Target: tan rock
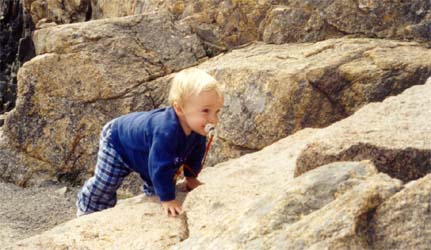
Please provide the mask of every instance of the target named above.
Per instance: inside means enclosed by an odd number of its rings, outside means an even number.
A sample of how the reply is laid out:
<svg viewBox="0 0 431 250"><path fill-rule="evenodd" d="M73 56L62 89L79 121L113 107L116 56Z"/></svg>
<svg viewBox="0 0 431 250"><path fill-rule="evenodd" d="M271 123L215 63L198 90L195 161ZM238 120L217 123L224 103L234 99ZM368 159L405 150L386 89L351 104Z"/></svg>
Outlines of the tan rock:
<svg viewBox="0 0 431 250"><path fill-rule="evenodd" d="M173 249L326 249L372 249L374 242L382 246L391 245L393 241L386 241L383 235L394 230L398 225L391 226L387 223L400 211L414 213L413 220L428 211L426 203L429 178L407 185L405 191L395 195L402 187L401 182L382 173L377 174L375 168L368 162L342 162L321 166L294 178L298 158L310 145L320 142L335 146L343 146L343 137L348 136L358 139L368 136L370 127L375 127L376 123L364 124L348 122L362 116L364 112L379 114L390 121L405 116L413 123L421 124L421 117L428 117L423 108L429 105L420 96L428 96L431 86L429 82L421 86L415 86L401 94L381 103L369 104L349 118L323 129L305 129L273 144L258 152L225 162L214 167L204 169L200 177L205 184L192 191L186 198L184 205L186 216L168 224L155 201L142 200L142 196L130 200L112 209L75 220L38 236L15 244L15 249L32 249L36 246L45 249L76 247L78 243L91 249L109 249L112 243L108 239L121 238L121 247L129 249L141 249L145 240L151 239L151 249L163 249L167 246ZM393 133L386 137L417 140L416 133L427 133L427 127L403 130L403 135ZM405 243L408 249L422 239L427 239L428 232L424 220L417 224L426 231L416 231L417 235L411 234L414 238ZM380 230L375 235L384 242L372 241L371 231ZM411 150L410 141L405 141L404 152ZM136 231L141 232L141 238L134 240ZM374 154L370 153L367 158L373 161ZM147 229L158 235L145 234ZM173 235L169 240L160 235ZM414 204L421 204L416 211ZM425 106L420 106L417 102L424 102ZM401 140L396 142L401 149ZM426 150L431 145L423 144ZM100 233L95 236L96 227ZM413 204L406 207L402 204Z"/></svg>
<svg viewBox="0 0 431 250"><path fill-rule="evenodd" d="M422 250L429 249L431 243L431 174L428 175L416 181L410 182L404 189L387 200L377 209L372 221L372 226L370 230L374 249L415 249Z"/></svg>
<svg viewBox="0 0 431 250"><path fill-rule="evenodd" d="M274 232L264 240L263 246L272 246L265 249L302 249L310 247L316 249L370 249L367 238L368 216L378 206L401 188L401 182L391 178L384 174L380 174L367 179L368 182L362 183L356 186L350 191L345 193L334 201L321 209L305 217L297 223L284 227L282 230Z"/></svg>
<svg viewBox="0 0 431 250"><path fill-rule="evenodd" d="M11 142L28 155L51 165L58 178L75 181L88 177L94 165L99 130L106 121L121 114L136 110L148 110L165 104L171 75L151 81L155 78L191 65L204 56L196 39L189 33L183 33L166 24L170 16L148 14L117 19L93 21L83 25L73 24L44 29L36 32L35 37L37 51L40 55L22 68L19 75L19 98L17 108L8 117L4 133L11 138ZM224 110L221 115L218 137L213 144L208 165L258 150L305 127L324 127L353 113L370 101L380 101L389 95L394 95L415 84L422 84L431 73L430 50L413 43L370 39L335 39L313 44L290 44L281 46L257 44L214 58L198 66L214 75L222 83L226 93ZM134 28L147 35L145 49L132 36ZM160 44L165 44L171 49L162 50ZM177 32L178 37L170 37L171 32ZM109 38L112 34L117 34L117 40ZM164 27L171 31L163 33ZM125 29L116 30L120 26Z"/></svg>
<svg viewBox="0 0 431 250"><path fill-rule="evenodd" d="M34 250L75 249L155 249L159 250L166 249L186 238L188 233L184 217L171 218L164 215L161 210L160 203L155 199L145 197L143 195L130 199L114 208L93 214L87 215L71 221L52 229L40 235L13 244L6 249L21 250L28 249Z"/></svg>
<svg viewBox="0 0 431 250"><path fill-rule="evenodd" d="M371 177L376 174L375 168L367 162L356 163L350 162L333 163L310 172L295 179L291 180L286 176L284 181L276 175L286 175L282 173L281 162L276 161L270 166L265 166L275 172L271 175L263 175L257 171L253 174L259 179L243 183L242 179L246 179L254 164L260 165L257 160L261 160L265 157L270 157L271 150L265 153L259 152L255 161L249 160L250 165L237 166L240 159L232 161L227 166L219 167L215 171L205 172L206 185L193 192L187 197L185 205L187 210L190 237L173 249L268 249L272 246L282 245L287 243L277 239L271 240L265 245L265 240L283 233L286 227L300 222L317 211L324 210L334 202L341 206L345 203L334 201L348 193L357 195L356 186L368 186L371 178L378 187L383 184L377 180L391 179L387 177ZM224 169L231 166L239 168L238 173L243 172L246 176L227 174L223 173ZM400 187L400 181L391 180L393 187ZM350 195L350 200L355 195ZM288 148L283 152L289 152ZM377 193L377 189L372 192ZM338 217L334 216L334 221ZM232 184L236 181L237 185ZM339 223L343 223L342 219Z"/></svg>
<svg viewBox="0 0 431 250"><path fill-rule="evenodd" d="M219 130L219 140L214 143L210 163L218 162L260 149L305 127L323 127L352 114L366 103L380 101L391 95L395 95L416 84L423 84L431 73L431 64L428 58L431 56L431 50L423 48L413 43L401 43L393 41L368 39L335 39L313 44L289 44L278 46L273 45L257 44L208 60L199 67L208 71L223 83L226 92L224 109L221 114Z"/></svg>
<svg viewBox="0 0 431 250"><path fill-rule="evenodd" d="M165 1L161 0L131 0L127 1L119 0L99 0L95 1L92 1L92 19L114 18L145 13L157 10L163 7Z"/></svg>
<svg viewBox="0 0 431 250"><path fill-rule="evenodd" d="M175 28L169 15L159 13L114 19L93 21L82 24L61 25L36 31L34 38L35 45L38 56L23 66L18 73L18 98L15 110L7 115L4 126L5 134L9 139L10 145L16 147L21 154L52 166L48 168L29 163L24 168L20 163L12 173L26 172L33 183L43 181L47 175L60 180L75 181L90 174L94 166L98 137L103 124L114 117L136 110L146 110L159 107L167 92L167 85L155 85L151 80L169 73L192 66L205 57L205 53L198 39L192 34ZM2 157L1 164L10 164Z"/></svg>
<svg viewBox="0 0 431 250"><path fill-rule="evenodd" d="M430 7L428 1L414 0L408 2L367 0L356 1L352 0L318 1L307 1L295 0L291 1L257 0L240 1L176 0L161 1L153 0L149 1L141 0L125 1L121 0L107 1L93 1L93 18L110 18L118 16L132 15L152 10L163 9L168 10L180 20L191 24L194 30L205 43L208 50L215 54L257 40L262 40L268 43L305 42L318 41L326 39L348 35L364 37L371 37L413 40L429 42L430 38L428 28L431 22Z"/></svg>
<svg viewBox="0 0 431 250"><path fill-rule="evenodd" d="M298 159L295 175L297 176L311 169L333 161L343 161L371 159L379 170L399 179L406 181L417 179L431 172L431 127L429 123L429 117L431 117L431 78L425 85L412 87L398 96L388 98L381 103L375 103L365 106L352 116L332 125L321 132L313 142L309 144Z"/></svg>
<svg viewBox="0 0 431 250"><path fill-rule="evenodd" d="M419 41L430 42L430 37L426 29L430 25L431 19L430 10L431 6L424 1L416 0L407 2L399 1L392 1L388 2L373 0L362 0L358 1L350 0L337 0L329 2L315 1L304 1L296 0L280 6L275 6L269 10L266 16L265 22L260 25L263 27L262 37L263 41L270 43L275 43L279 44L288 42L307 41L313 41L348 35L367 37L389 38L396 39L413 39Z"/></svg>
<svg viewBox="0 0 431 250"><path fill-rule="evenodd" d="M91 0L65 0L61 1L53 0L24 0L23 3L24 8L31 16L33 23L37 24L40 20L45 19L55 23L60 24L87 21L85 20L89 19L88 14L91 13Z"/></svg>

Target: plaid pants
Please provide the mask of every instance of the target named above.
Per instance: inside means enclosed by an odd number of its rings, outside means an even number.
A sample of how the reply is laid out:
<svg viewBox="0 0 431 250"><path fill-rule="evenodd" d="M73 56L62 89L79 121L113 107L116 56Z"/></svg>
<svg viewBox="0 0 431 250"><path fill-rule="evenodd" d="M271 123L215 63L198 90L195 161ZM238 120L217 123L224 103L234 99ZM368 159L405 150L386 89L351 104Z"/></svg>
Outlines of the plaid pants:
<svg viewBox="0 0 431 250"><path fill-rule="evenodd" d="M87 180L82 188L78 193L78 198L76 204L78 209L86 214L106 209L115 206L117 199L116 192L125 177L130 174L132 170L127 165L108 140L111 133L112 120L104 126L100 135L98 156L94 176Z"/></svg>

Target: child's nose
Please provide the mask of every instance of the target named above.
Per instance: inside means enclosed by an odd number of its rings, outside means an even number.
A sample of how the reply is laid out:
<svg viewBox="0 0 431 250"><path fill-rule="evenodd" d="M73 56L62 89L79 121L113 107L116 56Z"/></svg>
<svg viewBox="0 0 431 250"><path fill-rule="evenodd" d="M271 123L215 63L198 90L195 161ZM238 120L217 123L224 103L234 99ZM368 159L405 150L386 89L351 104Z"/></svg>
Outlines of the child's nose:
<svg viewBox="0 0 431 250"><path fill-rule="evenodd" d="M211 123L215 125L218 123L218 117L215 113L215 115L211 115L209 118L209 123Z"/></svg>

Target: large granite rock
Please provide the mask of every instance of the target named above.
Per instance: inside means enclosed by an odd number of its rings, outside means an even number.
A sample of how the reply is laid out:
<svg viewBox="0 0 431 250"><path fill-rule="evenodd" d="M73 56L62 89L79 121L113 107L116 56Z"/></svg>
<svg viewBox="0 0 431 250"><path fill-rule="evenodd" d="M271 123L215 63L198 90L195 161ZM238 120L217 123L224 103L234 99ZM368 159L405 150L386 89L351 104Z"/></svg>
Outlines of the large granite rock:
<svg viewBox="0 0 431 250"><path fill-rule="evenodd" d="M339 139L350 135L359 142L378 126L376 122L357 124L357 119L363 118L365 111L383 120L387 119L393 121L392 126L400 129L400 124L404 125L402 133L389 129L385 136L394 140L400 139L396 144L387 145L386 150L394 149L408 152L412 150L411 143L420 144L423 151L430 151L429 138L425 137L418 138L417 134L430 134L420 121L430 116L423 109L431 110L429 102L423 100L421 96L430 96L431 82L421 86L415 86L395 97L389 98L382 103L369 104L348 118L323 129L304 129L259 151L203 170L200 178L205 184L191 192L184 200L185 215L176 219L168 219L162 215L156 202L139 196L111 209L72 221L35 237L13 244L9 249L53 249L83 246L93 249L115 249L120 242L122 248L135 249L149 248L154 249L369 249L427 249L429 205L429 171L422 174L423 178L403 186L401 181L379 172L372 162L376 160L372 152L362 156L370 161L352 162L339 162L335 159L295 177L302 161L298 161L312 144L323 143L344 148L344 141ZM394 162L380 162L379 168L390 169ZM420 169L423 161L416 161L416 168ZM417 100L424 102L425 106L417 105ZM393 234L404 230L404 226L406 234ZM411 218L411 223L404 223ZM413 139L405 141L408 136ZM356 129L359 124L362 129Z"/></svg>
<svg viewBox="0 0 431 250"><path fill-rule="evenodd" d="M384 202L376 211L373 219L373 223L370 232L375 249L428 249L431 245L431 174L428 175L416 181L410 182L403 190Z"/></svg>
<svg viewBox="0 0 431 250"><path fill-rule="evenodd" d="M221 115L218 142L214 143L212 162L218 162L260 149L305 127L323 127L352 114L366 103L380 101L391 95L395 95L415 84L423 84L431 74L431 50L423 48L413 43L402 43L385 40L361 39L335 39L312 44L288 44L280 46L257 44L211 59L199 66L212 74L224 84L226 94L225 107ZM366 119L360 122L367 123Z"/></svg>
<svg viewBox="0 0 431 250"><path fill-rule="evenodd" d="M36 51L41 55L25 65L20 72L20 98L16 110L6 118L5 132L13 145L30 156L51 165L50 171L56 178L79 181L88 176L94 165L98 136L101 126L110 118L135 110L148 110L164 104L172 75L162 76L200 62L204 55L195 36L182 33L168 20L169 16L149 15L95 21L80 25L76 24L60 26L41 30L35 33ZM431 73L430 50L413 43L368 39L335 39L313 44L288 44L279 46L260 43L213 58L199 66L219 79L226 93L225 108L221 115L218 140L214 142L208 165L258 150L305 127L323 127L352 114L366 103L383 100L386 96L395 95L414 84L422 84ZM146 35L140 43L133 35L139 31ZM38 174L30 168L28 172L36 182ZM124 28L116 30L120 26Z"/></svg>
<svg viewBox="0 0 431 250"><path fill-rule="evenodd" d="M406 181L417 179L431 172L431 126L429 122L431 115L431 77L425 85L412 87L399 96L387 98L381 103L370 104L359 110L352 116L332 125L321 132L316 140L308 145L298 158L295 174L299 175L315 167L334 161L343 161L371 159L379 170L399 179Z"/></svg>
<svg viewBox="0 0 431 250"><path fill-rule="evenodd" d="M58 24L63 24L77 22L82 22L91 19L91 0L64 0L60 1L56 0L24 0L23 3L25 10L31 15L33 23L36 25L39 21L48 22L54 22Z"/></svg>
<svg viewBox="0 0 431 250"><path fill-rule="evenodd" d="M102 249L170 249L168 247L176 244L188 236L186 221L184 216L174 219L168 217L163 214L158 201L143 196L139 196L128 200L113 209L109 209L99 213L93 214L76 219L54 228L42 234L4 247L3 249L18 250L30 249L35 250L74 249L91 250Z"/></svg>
<svg viewBox="0 0 431 250"><path fill-rule="evenodd" d="M288 42L315 41L347 35L399 39L410 39L429 42L431 38L429 31L431 23L431 5L430 1L414 0L410 1L348 0L320 1L315 0L307 1L295 0L291 1L269 0L236 1L228 0L221 1L211 0L187 0L149 1L139 0L127 1L121 0L109 1L99 0L93 2L93 18L108 18L118 16L130 15L156 9L167 9L178 17L177 19L190 23L202 40L206 43L208 50L216 53L256 40L279 44Z"/></svg>
<svg viewBox="0 0 431 250"><path fill-rule="evenodd" d="M89 175L94 163L99 132L105 122L119 115L136 110L146 110L158 107L162 103L167 92L166 85L154 85L151 80L196 64L206 56L197 37L181 27L174 26L169 14L153 14L94 21L83 24L62 25L37 31L33 36L38 56L23 66L19 72L18 100L16 109L8 114L5 121L5 136L10 138L8 146L12 146L29 156L52 167L48 168L38 168L30 163L24 168L32 183L43 181L39 176L49 171L51 177L73 181L81 175ZM11 177L16 184L22 182L19 176ZM2 166L9 164L1 158ZM22 171L15 168L11 173Z"/></svg>
<svg viewBox="0 0 431 250"><path fill-rule="evenodd" d="M405 39L411 39L419 41L429 42L431 37L429 31L431 23L431 3L427 1L416 0L410 1L403 1L399 0L391 1L367 0L303 1L295 0L286 4L274 7L269 10L265 20L262 38L265 42L278 44L287 42L302 41L312 41L347 35L384 38Z"/></svg>

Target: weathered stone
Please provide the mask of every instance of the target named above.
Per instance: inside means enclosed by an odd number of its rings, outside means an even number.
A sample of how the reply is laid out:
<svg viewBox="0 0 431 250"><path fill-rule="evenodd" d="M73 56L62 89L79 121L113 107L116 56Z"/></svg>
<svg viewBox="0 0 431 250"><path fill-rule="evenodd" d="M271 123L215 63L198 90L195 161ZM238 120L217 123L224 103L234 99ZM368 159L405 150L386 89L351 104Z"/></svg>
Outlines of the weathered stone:
<svg viewBox="0 0 431 250"><path fill-rule="evenodd" d="M383 174L379 174L356 186L351 190L343 194L334 201L321 209L303 218L299 222L289 225L278 231L273 232L264 239L262 246L271 246L265 248L273 250L283 248L286 249L302 249L310 247L316 249L370 249L366 232L368 224L368 216L385 200L401 189L401 182L391 178Z"/></svg>
<svg viewBox="0 0 431 250"><path fill-rule="evenodd" d="M402 43L385 40L361 39L336 39L312 44L290 44L281 46L257 44L214 58L198 66L208 71L223 83L226 94L225 99L225 107L221 115L218 140L213 145L211 162L218 162L260 149L305 127L323 127L352 114L366 103L381 101L387 96L394 95L415 84L423 84L431 73L431 50L423 48L413 43Z"/></svg>
<svg viewBox="0 0 431 250"><path fill-rule="evenodd" d="M300 41L313 41L348 35L367 37L389 38L396 39L413 39L419 41L429 42L431 37L429 31L431 23L431 3L427 1L415 0L406 2L397 0L388 2L375 0L349 0L321 1L306 1L294 0L285 5L273 7L267 14L265 21L261 26L263 27L263 41L270 43L275 43L279 44L287 42Z"/></svg>
<svg viewBox="0 0 431 250"><path fill-rule="evenodd" d="M145 13L158 10L159 8L163 9L164 3L167 1L153 0L130 0L126 1L118 0L92 0L92 19L112 18L133 15Z"/></svg>
<svg viewBox="0 0 431 250"><path fill-rule="evenodd" d="M199 177L205 184L192 191L184 201L185 216L168 223L160 212L156 201L142 200L142 195L128 202L103 212L80 218L33 238L15 244L12 249L31 249L37 246L46 249L77 247L78 240L86 247L93 249L102 249L107 247L106 242L117 244L104 239L122 238L121 247L129 249L143 249L142 241L150 239L150 243L161 244L156 246L150 245L150 249L163 249L168 246L174 249L323 249L372 249L371 232L377 228L374 223L380 218L385 218L392 213L385 210L393 206L387 206L378 213L380 204L391 201L392 195L401 189L401 182L382 173L376 174L376 169L368 162L353 163L343 162L321 166L294 178L298 158L310 145L320 142L343 146L341 137L350 135L354 139L369 135L369 127L376 127L376 122L368 125L348 122L356 116L362 117L364 111L379 114L386 119L392 120L403 117L415 124L420 119L424 107L419 105L414 100L423 101L418 93L426 97L431 88L431 84L413 87L401 94L382 103L369 104L349 118L323 129L304 129L255 153L222 163L212 168L206 168ZM403 130L403 133L393 133L389 136L394 140L400 138L399 144L408 137L416 138L416 134L428 132L427 127L417 127ZM427 237L427 232L418 231L419 235L411 236L419 239ZM155 242L149 232L156 232L159 241ZM384 224L387 219L383 219L382 230L393 230ZM162 235L173 235L172 240L161 239ZM420 206L418 213L426 212L426 206ZM93 235L97 229L100 237L87 237ZM410 146L408 140L404 150L408 151ZM430 145L424 143L422 147L430 149ZM427 185L421 186L427 195ZM409 191L400 197L411 196ZM381 109L386 109L388 113L381 113ZM389 103L394 106L390 113ZM140 232L140 237L134 236L136 232ZM357 126L365 128L357 131ZM414 214L414 206L409 211ZM115 220L120 214L122 219ZM390 204L400 199L396 198ZM413 194L412 205L415 199ZM423 115L428 117L426 111Z"/></svg>
<svg viewBox="0 0 431 250"><path fill-rule="evenodd" d="M204 51L196 36L176 29L167 13L163 15L159 13L114 19L93 21L82 24L61 25L37 31L34 36L38 56L23 66L19 72L19 96L17 108L8 114L5 121L5 134L10 140L10 144L25 154L49 165L51 168L36 168L31 164L25 167L25 172L35 180L43 181L42 173L50 172L52 177L62 180L75 181L88 176L94 166L99 132L105 122L122 114L137 110L148 110L159 106L167 92L166 85L156 85L151 80L169 73L192 66L205 57ZM16 169L16 173L24 171Z"/></svg>
<svg viewBox="0 0 431 250"><path fill-rule="evenodd" d="M259 39L259 34L258 30L260 22L264 19L267 9L271 6L267 0L261 1L256 0L244 1L223 1L213 0L209 1L183 0L179 1L175 0L161 1L152 0L150 1L139 0L129 1L101 1L94 1L93 8L93 18L103 18L127 15L132 15L137 13L159 9L164 9L170 11L178 20L189 24L205 44L209 54L216 54L234 47Z"/></svg>
<svg viewBox="0 0 431 250"><path fill-rule="evenodd" d="M168 10L180 20L189 23L205 43L209 52L216 54L243 44L258 40L262 40L269 43L308 42L349 35L364 37L372 37L398 39L410 39L427 42L431 40L430 34L431 16L431 2L419 0L406 1L395 1L361 0L307 1L295 0L291 1L273 0L226 1L212 0L189 0L147 1L141 0L125 1L121 0L109 1L93 1L93 18L108 18L118 16L131 15L151 10L164 9Z"/></svg>
<svg viewBox="0 0 431 250"><path fill-rule="evenodd" d="M399 179L406 181L417 179L431 172L431 126L429 122L431 115L431 77L425 85L412 87L399 96L387 98L381 103L375 103L365 106L352 116L330 126L319 135L315 142L309 144L298 159L297 168L294 173L297 176L311 169L333 161L343 161L371 159L379 170Z"/></svg>
<svg viewBox="0 0 431 250"><path fill-rule="evenodd" d="M237 166L237 159L226 166L218 167L216 171L205 172L206 185L192 193L187 197L185 205L187 210L190 237L173 249L266 249L279 243L286 243L275 240L267 244L263 244L267 237L273 237L272 232L279 234L289 225L293 225L303 220L309 215L330 205L333 201L347 193L355 193L357 185L368 186L370 182L368 178L373 179L377 186L381 186L382 182L377 181L383 178L370 177L376 174L375 168L370 164L365 162L359 163L348 162L329 164L298 178L291 180L287 178L283 181L279 178L273 178L278 174L284 175L277 161L271 166L266 166L274 171L273 175L263 175L257 174L261 181L251 181L234 186L231 184L238 180L239 175L223 174L224 168L231 166L239 168L238 172L248 173L251 169L248 165ZM399 188L399 181L393 181L394 192ZM265 185L271 180L278 185ZM265 154L261 153L256 159L263 159ZM231 196L235 194L232 200L226 196L226 191ZM224 176L221 184L220 175ZM251 165L257 161L250 160ZM266 153L268 158L271 151ZM285 152L290 150L285 147ZM350 195L350 200L355 195ZM332 212L338 211L335 208ZM377 193L377 189L372 192ZM342 202L337 206L342 206Z"/></svg>
<svg viewBox="0 0 431 250"><path fill-rule="evenodd" d="M373 249L380 249L384 250L395 249L414 249L423 250L428 249L431 245L431 173L421 179L410 183L400 192L391 197L378 207L372 219L372 226L369 232L373 243Z"/></svg>
<svg viewBox="0 0 431 250"><path fill-rule="evenodd" d="M64 0L60 1L54 0L24 0L23 3L25 10L31 15L33 23L36 25L40 20L45 19L58 24L63 24L77 22L82 22L90 19L91 15L91 0Z"/></svg>
<svg viewBox="0 0 431 250"><path fill-rule="evenodd" d="M51 168L51 166L45 162L40 161L36 159L21 153L17 150L10 146L10 143L7 137L3 135L3 128L0 128L0 178L4 181L14 183L22 187L31 186L35 185L47 179L52 179L52 176L55 176L55 170ZM37 174L38 178L33 178L33 171L28 171L30 166Z"/></svg>
<svg viewBox="0 0 431 250"><path fill-rule="evenodd" d="M4 249L22 250L27 249L31 250L38 249L52 250L59 249L148 249L164 250L186 238L188 234L186 222L183 216L173 219L164 215L157 200L152 198L147 198L142 195L122 202L114 208L93 214L84 216L78 219L67 222L42 234L16 243L9 246Z"/></svg>

